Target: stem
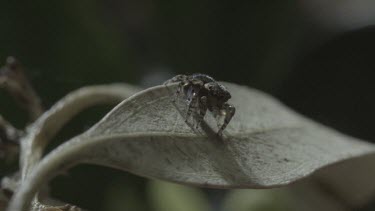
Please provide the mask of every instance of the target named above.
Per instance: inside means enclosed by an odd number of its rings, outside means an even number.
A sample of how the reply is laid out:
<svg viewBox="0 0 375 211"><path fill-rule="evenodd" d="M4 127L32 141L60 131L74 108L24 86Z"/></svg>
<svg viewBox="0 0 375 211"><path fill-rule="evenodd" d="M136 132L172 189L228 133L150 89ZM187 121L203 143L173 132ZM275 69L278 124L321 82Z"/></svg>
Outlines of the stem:
<svg viewBox="0 0 375 211"><path fill-rule="evenodd" d="M93 149L97 144L103 140L103 137L95 138L91 137L87 137L83 136L78 136L64 143L54 150L41 160L38 164L24 180L17 191L14 194L9 204L8 211L24 211L29 210L29 207L39 188L46 184L55 176L80 163L91 163ZM105 141L110 141L111 139L104 137ZM128 138L132 138L130 135Z"/></svg>
<svg viewBox="0 0 375 211"><path fill-rule="evenodd" d="M4 142L11 142L17 144L19 143L19 139L23 133L23 132L19 130L12 125L7 121L0 115L0 140Z"/></svg>
<svg viewBox="0 0 375 211"><path fill-rule="evenodd" d="M8 209L9 211L24 210L28 210L32 200L40 187L45 184L57 174L62 170L70 166L74 163L77 163L77 159L69 159L70 155L75 151L81 148L70 145L67 146L68 142L62 145L68 147L60 147L56 149L55 153L52 153L44 159L38 164L29 176L25 178L18 190L13 196L10 202Z"/></svg>
<svg viewBox="0 0 375 211"><path fill-rule="evenodd" d="M43 153L45 147L48 143L64 125L77 114L83 110L91 106L101 104L113 104L118 103L135 93L137 89L131 86L122 84L114 84L112 85L101 85L82 88L69 94L58 102L41 116L28 130L29 132L27 136L22 140L21 159L22 179L25 179L28 173L39 161Z"/></svg>
<svg viewBox="0 0 375 211"><path fill-rule="evenodd" d="M13 126L8 122L0 115L0 159L2 159L6 161L14 161L18 160L15 158L19 157L19 140L22 135L23 135L23 131L18 130L18 129Z"/></svg>

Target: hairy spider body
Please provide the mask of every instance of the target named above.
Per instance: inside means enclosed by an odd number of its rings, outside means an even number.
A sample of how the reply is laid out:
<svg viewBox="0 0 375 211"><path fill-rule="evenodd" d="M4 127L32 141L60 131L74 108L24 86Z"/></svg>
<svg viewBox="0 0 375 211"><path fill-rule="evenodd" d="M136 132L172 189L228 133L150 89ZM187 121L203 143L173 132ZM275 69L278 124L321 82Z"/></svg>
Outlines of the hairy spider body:
<svg viewBox="0 0 375 211"><path fill-rule="evenodd" d="M193 111L198 116L197 128L202 121L208 109L212 113L217 120L219 130L217 134L221 135L223 131L229 123L235 113L235 107L227 102L231 97L229 92L226 87L220 84L211 77L207 75L196 73L198 74L186 75L178 75L172 78L164 83L166 85L172 83L179 83L179 87L178 87L174 101L183 92L186 98L188 104L188 108L186 120L191 116Z"/></svg>

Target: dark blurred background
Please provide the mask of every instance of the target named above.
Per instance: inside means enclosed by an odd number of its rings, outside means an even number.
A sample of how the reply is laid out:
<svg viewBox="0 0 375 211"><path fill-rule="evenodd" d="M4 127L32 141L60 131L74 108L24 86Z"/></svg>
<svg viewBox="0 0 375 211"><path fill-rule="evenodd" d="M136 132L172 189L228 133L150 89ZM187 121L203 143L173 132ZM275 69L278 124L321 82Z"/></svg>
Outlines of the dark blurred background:
<svg viewBox="0 0 375 211"><path fill-rule="evenodd" d="M268 92L299 112L345 133L370 141L375 141L375 130L371 127L375 119L375 72L375 18L375 2L371 0L338 0L233 1L192 0L168 1L134 0L83 1L12 1L2 0L0 8L0 61L2 66L7 56L16 56L27 68L27 74L43 101L43 106L47 108L70 91L86 85L119 82L124 82L146 87L158 84L176 74L200 72L208 74L217 79L247 85ZM124 200L130 210L151 210L146 202L146 180L132 175L101 167L91 166L81 166L71 170L68 175L55 179L52 184L52 193L56 197L92 210L105 210L110 200ZM101 118L112 107L108 106L90 109L82 113L63 129L52 145L55 145L84 130ZM0 95L0 113L15 125L21 128L27 124L27 114L21 110L16 109L11 97L1 90ZM221 197L222 192L206 191L213 200Z"/></svg>

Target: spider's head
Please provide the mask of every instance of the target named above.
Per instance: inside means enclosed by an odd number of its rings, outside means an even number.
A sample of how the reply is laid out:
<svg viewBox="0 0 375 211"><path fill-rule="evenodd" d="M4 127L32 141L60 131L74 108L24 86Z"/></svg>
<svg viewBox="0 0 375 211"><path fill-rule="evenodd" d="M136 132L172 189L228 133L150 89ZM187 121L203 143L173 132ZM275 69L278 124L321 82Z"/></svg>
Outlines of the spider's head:
<svg viewBox="0 0 375 211"><path fill-rule="evenodd" d="M216 82L209 82L211 83L206 83L204 86L205 88L212 97L217 98L215 99L223 103L228 101L231 97L231 95L225 86L222 85Z"/></svg>

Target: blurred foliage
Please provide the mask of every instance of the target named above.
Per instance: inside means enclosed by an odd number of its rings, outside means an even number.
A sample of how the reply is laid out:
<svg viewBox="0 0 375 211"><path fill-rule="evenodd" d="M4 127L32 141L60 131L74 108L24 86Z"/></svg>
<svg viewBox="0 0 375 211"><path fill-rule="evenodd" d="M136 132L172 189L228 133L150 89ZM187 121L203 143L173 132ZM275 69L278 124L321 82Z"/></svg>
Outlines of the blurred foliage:
<svg viewBox="0 0 375 211"><path fill-rule="evenodd" d="M299 210L292 206L291 194L284 190L275 189L271 190L232 190L229 194L224 203L223 210L228 211L233 211L231 210L240 211L288 211Z"/></svg>
<svg viewBox="0 0 375 211"><path fill-rule="evenodd" d="M9 55L17 57L27 68L27 74L39 94L46 108L70 91L85 85L115 82L139 83L150 75L161 75L147 85L159 83L166 76L181 73L204 72L218 79L252 86L276 95L290 106L311 117L350 134L375 141L375 133L371 126L375 119L375 100L373 96L374 84L374 28L354 31L348 34L318 24L308 15L299 0L270 1L191 1L185 0L173 2L144 0L74 1L41 1L35 2L2 0L0 10L0 64ZM92 210L121 210L122 203L130 210L151 210L145 195L146 179L101 167L83 166L72 169L69 173L54 180L52 184L52 192L54 196ZM64 129L49 148L86 129L94 123L111 108L94 108L80 115ZM18 108L7 93L0 91L0 113L20 129L27 124L27 114ZM212 200L213 207L220 202ZM4 169L0 169L1 175L5 173Z"/></svg>
<svg viewBox="0 0 375 211"><path fill-rule="evenodd" d="M157 211L175 210L184 211L188 211L192 210L197 211L206 211L210 209L210 206L206 197L203 191L197 188L166 182L154 180L150 180L148 187L148 193L150 201L154 210Z"/></svg>

